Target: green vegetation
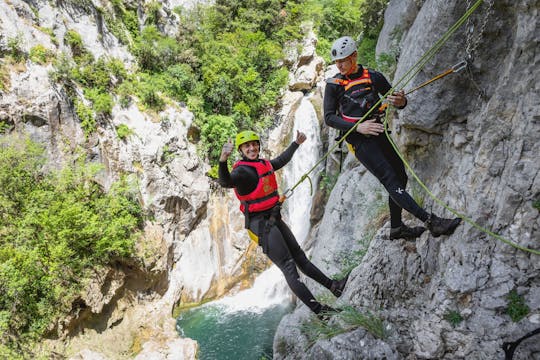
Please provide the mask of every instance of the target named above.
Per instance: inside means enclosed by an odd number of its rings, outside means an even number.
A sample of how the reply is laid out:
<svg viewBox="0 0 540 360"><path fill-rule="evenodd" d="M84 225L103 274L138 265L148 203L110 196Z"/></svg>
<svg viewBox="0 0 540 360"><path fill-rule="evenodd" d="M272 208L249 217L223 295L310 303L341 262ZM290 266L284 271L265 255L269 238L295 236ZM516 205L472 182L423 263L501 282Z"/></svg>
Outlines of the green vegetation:
<svg viewBox="0 0 540 360"><path fill-rule="evenodd" d="M540 200L534 200L532 203L533 208L537 209L536 210L540 211Z"/></svg>
<svg viewBox="0 0 540 360"><path fill-rule="evenodd" d="M68 30L65 35L64 40L64 41L70 48L72 52L73 57L76 58L81 56L87 52L85 48L83 43L82 38L77 32L72 30Z"/></svg>
<svg viewBox="0 0 540 360"><path fill-rule="evenodd" d="M4 139L0 143L0 287L2 294L0 298L0 357L14 358L11 353L31 353L31 343L51 330L55 320L68 313L84 282L90 275L90 270L98 266L110 264L132 255L135 241L142 221L142 212L126 180L116 183L107 194L93 179L98 168L83 165L79 160L75 165L59 171L44 173L42 169L45 162L44 149L29 140L10 137L11 141Z"/></svg>
<svg viewBox="0 0 540 360"><path fill-rule="evenodd" d="M463 320L463 318L459 312L454 310L449 310L451 311L447 311L443 316L443 318L447 321L454 327L460 324Z"/></svg>
<svg viewBox="0 0 540 360"><path fill-rule="evenodd" d="M7 41L7 56L12 59L12 61L16 62L16 63L24 61L28 55L23 51L22 46L22 35L18 35L18 36L12 38L8 38Z"/></svg>
<svg viewBox="0 0 540 360"><path fill-rule="evenodd" d="M339 261L340 272L332 276L332 278L338 280L343 278L362 262L362 260L366 253L371 239L369 239L366 246L358 250L352 251L343 251L339 253L336 257Z"/></svg>
<svg viewBox="0 0 540 360"><path fill-rule="evenodd" d="M379 33L383 24L383 16L388 0L375 0L371 1L361 0L310 0L310 15L314 19L319 39L317 46L317 52L321 56L328 62L330 62L329 52L333 41L339 37L347 35L360 40L358 48L359 61L364 65L374 68L378 66L375 60L375 47Z"/></svg>
<svg viewBox="0 0 540 360"><path fill-rule="evenodd" d="M223 140L240 129L251 129L262 133L273 124L273 111L288 80L288 69L282 66L283 50L291 40L299 40L302 35L301 26L304 21L312 21L319 38L318 52L326 58L332 41L345 34L365 39L360 43L360 60L370 66L375 66L374 51L376 39L382 25L382 14L387 1L346 0L249 0L241 2L229 0L218 0L211 4L199 4L191 9L177 8L173 11L179 18L179 32L174 39L161 32L161 3L157 1L148 2L144 8L144 24L139 24L136 7L118 0L113 0L112 11L101 11L108 28L129 48L136 58L137 66L128 71L115 59L96 59L85 49L80 35L71 30L66 33L65 42L71 50L74 62L59 60L55 63L59 66L52 79L63 83L68 89L76 85L83 88L84 97L91 102L95 115L108 117L116 101L124 108L135 100L142 110L162 111L167 104L185 103L195 115L195 124L201 131L199 149L212 163L216 162ZM117 63L114 70L111 63Z"/></svg>
<svg viewBox="0 0 540 360"><path fill-rule="evenodd" d="M526 304L523 297L518 294L516 290L511 290L507 297L507 305L506 314L509 315L513 322L518 322L522 319L529 313L530 309Z"/></svg>
<svg viewBox="0 0 540 360"><path fill-rule="evenodd" d="M316 341L324 339L329 339L340 334L351 331L359 327L363 328L376 338L381 339L385 339L387 335L384 328L384 324L381 318L369 312L362 313L350 305L345 307L327 315L338 317L342 322L335 322L323 321L315 317L302 324L301 330L307 337L311 347Z"/></svg>
<svg viewBox="0 0 540 360"><path fill-rule="evenodd" d="M131 135L134 134L133 130L128 127L128 126L124 124L120 124L120 125L116 127L117 135L119 139L124 140Z"/></svg>
<svg viewBox="0 0 540 360"><path fill-rule="evenodd" d="M29 58L32 61L39 64L45 64L49 62L53 57L52 53L46 48L43 45L39 44L30 49Z"/></svg>
<svg viewBox="0 0 540 360"><path fill-rule="evenodd" d="M86 136L92 133L95 129L96 123L92 109L87 106L80 100L76 98L74 105L75 111L81 122L81 126L83 129Z"/></svg>
<svg viewBox="0 0 540 360"><path fill-rule="evenodd" d="M0 120L0 134L3 134L6 130L7 128L8 130L9 126L5 121Z"/></svg>
<svg viewBox="0 0 540 360"><path fill-rule="evenodd" d="M0 91L4 91L8 89L9 87L9 82L10 78L9 76L9 72L3 61L0 60Z"/></svg>

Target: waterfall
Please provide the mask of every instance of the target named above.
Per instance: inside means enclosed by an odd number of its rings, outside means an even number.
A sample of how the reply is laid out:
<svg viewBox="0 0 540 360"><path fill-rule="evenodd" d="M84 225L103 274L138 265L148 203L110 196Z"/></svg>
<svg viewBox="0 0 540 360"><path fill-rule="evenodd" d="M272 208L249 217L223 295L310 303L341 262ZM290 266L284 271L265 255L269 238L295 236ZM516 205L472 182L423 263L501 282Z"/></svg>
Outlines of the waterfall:
<svg viewBox="0 0 540 360"><path fill-rule="evenodd" d="M321 150L322 146L320 138L319 123L315 110L309 99L310 95L303 97L300 105L295 114L295 118L293 130L293 138L297 137L295 132L300 131L306 134L306 140L299 148L293 157L292 161L284 169L284 178L285 186L283 189L289 189L296 184L307 171L312 168L321 156ZM310 214L314 192L316 191L318 185L317 178L312 178L313 193L311 193L309 180L307 179L298 186L294 191L292 195L285 203L286 220L296 237L300 245L303 244L310 230ZM319 171L314 171L309 175L317 175Z"/></svg>

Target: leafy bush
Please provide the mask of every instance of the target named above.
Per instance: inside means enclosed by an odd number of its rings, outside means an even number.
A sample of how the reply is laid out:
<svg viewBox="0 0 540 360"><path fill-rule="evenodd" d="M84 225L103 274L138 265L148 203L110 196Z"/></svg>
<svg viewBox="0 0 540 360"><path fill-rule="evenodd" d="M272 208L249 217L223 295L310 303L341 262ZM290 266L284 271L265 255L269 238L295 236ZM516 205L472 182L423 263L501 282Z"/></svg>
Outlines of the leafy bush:
<svg viewBox="0 0 540 360"><path fill-rule="evenodd" d="M119 139L123 140L127 138L129 136L133 134L134 134L133 130L128 127L128 126L124 124L120 124L120 125L116 127L117 135Z"/></svg>
<svg viewBox="0 0 540 360"><path fill-rule="evenodd" d="M165 84L165 91L170 97L179 101L186 101L189 95L195 88L194 84L196 80L196 76L190 66L182 63L173 65L168 68L163 75L164 79L163 83Z"/></svg>
<svg viewBox="0 0 540 360"><path fill-rule="evenodd" d="M66 85L70 85L72 78L72 73L74 64L70 57L64 52L58 54L53 62L54 70L50 71L49 74L50 79L54 82L59 83Z"/></svg>
<svg viewBox="0 0 540 360"><path fill-rule="evenodd" d="M148 24L159 25L160 21L160 11L162 7L161 3L157 1L151 1L147 3L146 2L145 7L146 20L145 23Z"/></svg>
<svg viewBox="0 0 540 360"><path fill-rule="evenodd" d="M113 100L110 93L102 91L99 89L92 88L90 89L84 89L84 94L87 99L91 101L93 106L93 110L98 114L106 115L110 115L113 105Z"/></svg>
<svg viewBox="0 0 540 360"><path fill-rule="evenodd" d="M375 47L379 33L383 23L383 13L389 0L373 0L368 2L367 0L331 0L327 1L315 0L311 0L311 15L314 19L316 31L319 37L319 41L317 45L317 51L319 55L323 57L325 61L330 62L329 52L333 41L340 37L348 35L356 39L360 39L358 46L359 61L369 67L376 67L375 56Z"/></svg>
<svg viewBox="0 0 540 360"><path fill-rule="evenodd" d="M136 94L145 106L149 108L157 111L161 111L165 106L165 101L162 96L162 92L166 85L164 77L157 76L153 76L149 74L144 73L139 75L139 81L136 83L134 83L134 87Z"/></svg>
<svg viewBox="0 0 540 360"><path fill-rule="evenodd" d="M52 53L46 48L43 45L39 44L30 49L29 59L34 62L40 64L44 64L48 62L52 57Z"/></svg>
<svg viewBox="0 0 540 360"><path fill-rule="evenodd" d="M142 70L147 70L151 72L163 72L167 67L178 63L181 48L175 39L162 35L154 25L151 25L144 28L134 47L133 51Z"/></svg>
<svg viewBox="0 0 540 360"><path fill-rule="evenodd" d="M71 310L71 304L80 290L89 269L109 263L115 259L131 256L142 216L140 207L125 181L115 184L107 194L93 179L97 169L78 163L59 172L43 173L42 168L44 162L43 149L31 141L12 138L12 144L5 138L0 143L0 256L0 288L2 292L0 299L0 337L4 348L0 349L0 353L8 353L25 343L45 334L54 320Z"/></svg>
<svg viewBox="0 0 540 360"><path fill-rule="evenodd" d="M201 142L212 158L216 159L220 157L222 145L227 142L229 138L234 138L238 130L236 126L235 121L232 117L221 115L210 115L202 125L201 130ZM215 145L219 143L219 146Z"/></svg>
<svg viewBox="0 0 540 360"><path fill-rule="evenodd" d="M92 133L96 130L96 123L93 111L80 100L76 98L74 105L77 116L78 116L85 134L87 136Z"/></svg>
<svg viewBox="0 0 540 360"><path fill-rule="evenodd" d="M26 54L23 49L22 46L22 42L23 40L21 35L12 38L8 38L7 44L8 54L15 62L20 62L25 60L26 58Z"/></svg>
<svg viewBox="0 0 540 360"><path fill-rule="evenodd" d="M80 57L86 53L86 50L83 43L82 38L80 34L73 30L68 30L65 35L64 40L65 44L70 47L73 57Z"/></svg>

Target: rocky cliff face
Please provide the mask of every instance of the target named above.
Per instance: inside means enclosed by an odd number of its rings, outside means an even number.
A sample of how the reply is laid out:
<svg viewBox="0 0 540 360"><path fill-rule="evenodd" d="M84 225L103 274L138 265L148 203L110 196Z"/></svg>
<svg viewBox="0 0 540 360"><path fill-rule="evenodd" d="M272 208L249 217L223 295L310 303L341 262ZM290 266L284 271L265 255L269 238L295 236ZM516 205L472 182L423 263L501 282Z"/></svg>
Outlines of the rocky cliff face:
<svg viewBox="0 0 540 360"><path fill-rule="evenodd" d="M487 1L473 15L469 23L457 32L406 89L421 83L467 57L467 44L474 55L467 70L450 76L410 95L408 106L393 118L393 136L414 171L438 198L476 223L523 247L540 248L538 199L540 195L538 154L540 149L538 50L540 35L538 28L539 1L503 1L495 1L491 9ZM308 311L303 305L283 319L274 342L275 359L504 359L502 344L519 338L540 326L540 305L539 256L512 247L490 236L467 223L462 224L452 236L435 238L426 233L415 242L389 241L387 223L375 233L363 258L354 269L344 294L337 303L377 314L384 323L386 336L381 339L361 328L311 343L300 325L310 321ZM377 181L356 162L349 160L332 192L323 217L314 234L312 260L332 273L337 271L346 254L359 254L374 225L368 221L386 212L386 195ZM399 79L419 58L465 11L465 1L411 1L390 1L378 49L400 55L394 79ZM517 347L515 359L540 359L538 339L530 338ZM530 312L515 323L508 314L516 304L511 299L521 298ZM422 191L424 208L448 216L452 215ZM339 326L340 321L336 315L329 325ZM405 218L411 224L418 224L418 219Z"/></svg>
<svg viewBox="0 0 540 360"><path fill-rule="evenodd" d="M248 247L241 218L230 194L213 190L204 174L208 166L197 155L188 137L193 114L174 104L155 117L134 108L114 108L110 121L102 123L95 134L87 140L65 93L48 82L49 66L29 62L9 67L0 98L0 120L9 126L4 136L23 131L47 147L51 166L58 167L83 145L90 160L106 165L99 181L107 188L120 174L129 173L138 180L141 201L156 219L147 223L138 248L143 266L101 269L80 300L81 310L57 325L59 339L44 345L76 359L118 359L138 352L138 358L195 358L197 345L193 341L177 338L171 313L175 305L194 303L222 295L252 273L241 259L258 254ZM275 358L387 359L464 359L503 358L501 343L517 339L540 325L539 256L517 250L464 223L451 237L432 238L427 234L415 242L389 241L385 191L350 155L323 211L322 199L311 216L315 225L310 238L312 261L334 274L353 261L356 265L340 303L374 313L384 321L387 336L381 339L360 328L311 345L299 326L310 316L303 305L283 320L275 340ZM409 96L409 106L393 118L393 135L415 172L440 199L478 223L525 247L539 248L538 202L540 197L538 155L539 151L538 40L537 18L540 5L537 0L496 1L488 18L486 4L477 10L467 28L463 27L413 81L411 88L465 58L467 44L478 44L468 71L455 74ZM130 65L132 56L107 29L94 6L79 8L75 2L63 2L56 7L47 2L0 1L0 50L5 50L8 39L21 35L24 52L39 44L53 51L66 50L62 40L69 28L82 34L85 46L97 57L107 53ZM391 0L377 51L399 56L394 79L398 79L465 10L465 2L454 0ZM323 84L322 61L314 52L313 38L309 36L302 53L290 55L294 70L279 118L283 121L270 135L269 148L278 150L289 142L294 114L306 90L315 93L312 102L320 108ZM509 292L515 291L531 311L516 324L507 316ZM538 357L540 352L533 337L519 346L518 355L523 359ZM451 215L424 194L423 205L437 213ZM115 134L118 125L127 125L135 133L123 140ZM165 16L164 31L174 32L175 19ZM336 172L337 153L327 163L328 173ZM322 124L323 136L330 145L335 135ZM164 2L165 9L179 5L178 1ZM57 42L41 30L52 29ZM448 313L462 321L448 322Z"/></svg>
<svg viewBox="0 0 540 360"><path fill-rule="evenodd" d="M56 324L55 334L61 341L49 341L44 347L69 356L87 348L79 357L103 356L110 359L127 358L139 352L141 360L152 353L155 358L170 356L195 357L197 347L194 341L178 339L172 314L175 306L196 303L221 296L235 286L247 286L257 270L246 263L264 267L263 258L249 246L236 202L232 203L231 194L212 190L206 173L210 166L197 155L195 146L188 138L194 116L184 107L174 103L158 114L142 112L135 104L127 108L114 107L109 118L100 120L96 131L86 138L72 103L64 91L48 79L52 64L38 64L28 60L24 63L12 64L0 59L3 71L0 98L0 121L7 126L1 137L23 132L46 147L50 167L60 167L82 149L89 161L105 165L98 180L105 189L122 175L129 174L138 184L140 200L152 220L147 221L143 235L137 245L137 254L142 264L124 264L114 268L102 269L78 301L77 311ZM96 57L105 56L120 59L128 68L133 61L131 54L110 32L97 9L103 9L109 3L77 2L28 2L16 1L0 1L0 54L8 53L10 40L17 39L19 50L28 54L33 47L39 45L55 53L70 51L63 41L68 29L80 33L84 46ZM162 8L169 13L163 31L174 32L176 21L171 9L183 2L173 1ZM130 129L131 134L124 138L118 137L116 129L122 125Z"/></svg>

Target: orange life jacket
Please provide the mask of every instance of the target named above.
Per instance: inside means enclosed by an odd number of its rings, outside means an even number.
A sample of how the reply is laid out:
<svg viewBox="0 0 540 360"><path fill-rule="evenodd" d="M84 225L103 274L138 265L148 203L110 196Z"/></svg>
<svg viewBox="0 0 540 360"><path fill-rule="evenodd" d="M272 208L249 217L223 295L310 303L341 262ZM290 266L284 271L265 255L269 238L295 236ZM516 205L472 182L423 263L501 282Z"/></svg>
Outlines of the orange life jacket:
<svg viewBox="0 0 540 360"><path fill-rule="evenodd" d="M277 203L279 199L278 188L277 182L273 168L269 160L262 159L256 162L244 161L238 161L233 165L233 169L239 166L249 166L255 168L259 177L257 187L250 193L245 195L241 195L234 189L236 196L241 201L240 209L244 214L248 213L265 211L274 207Z"/></svg>
<svg viewBox="0 0 540 360"><path fill-rule="evenodd" d="M364 100L357 105L361 110L362 114L366 113L377 100L378 102L378 97L373 88L371 77L367 68L363 68L362 74L360 77L352 79L330 78L326 80L327 83L339 85L344 87L345 92L344 96L348 96L351 99L352 92L358 93L360 97L355 100L359 100L366 95L371 95L372 99L369 101ZM355 123L360 120L363 116L354 116L345 114L341 108L340 114L343 119L348 122ZM378 112L373 113L374 116L384 111L387 105L385 104L379 107ZM355 88L351 90L354 86Z"/></svg>

